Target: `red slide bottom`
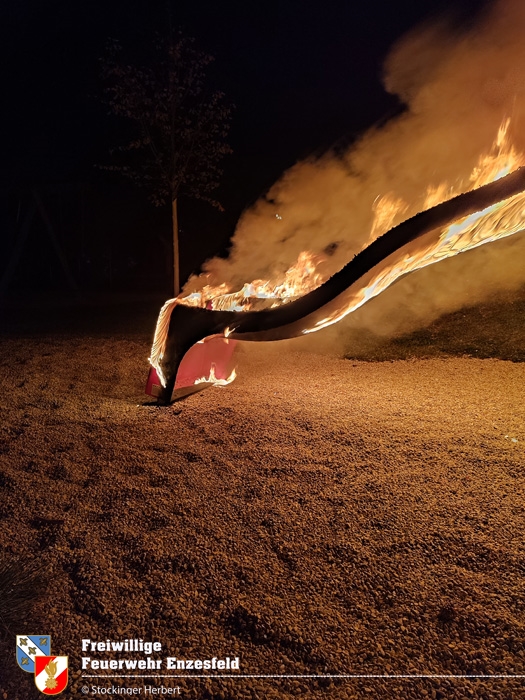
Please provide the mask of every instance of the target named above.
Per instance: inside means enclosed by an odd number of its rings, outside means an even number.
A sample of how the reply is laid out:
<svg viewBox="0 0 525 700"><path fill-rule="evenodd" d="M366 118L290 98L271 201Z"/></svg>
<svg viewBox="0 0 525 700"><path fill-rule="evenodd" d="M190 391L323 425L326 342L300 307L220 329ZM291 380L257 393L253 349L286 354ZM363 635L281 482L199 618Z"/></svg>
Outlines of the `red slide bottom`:
<svg viewBox="0 0 525 700"><path fill-rule="evenodd" d="M226 380L231 374L233 367L232 357L237 341L220 336L207 338L193 345L183 358L178 370L172 399L182 398L189 394L212 385L218 380ZM161 394L162 386L154 367L150 367L145 393L150 396L156 398Z"/></svg>

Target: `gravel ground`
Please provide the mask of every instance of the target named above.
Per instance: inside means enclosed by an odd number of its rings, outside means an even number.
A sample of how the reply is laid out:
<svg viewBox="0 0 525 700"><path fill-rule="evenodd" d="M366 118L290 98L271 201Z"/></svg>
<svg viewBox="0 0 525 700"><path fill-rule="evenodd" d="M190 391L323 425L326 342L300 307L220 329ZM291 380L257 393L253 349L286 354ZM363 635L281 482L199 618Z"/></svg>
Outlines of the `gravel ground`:
<svg viewBox="0 0 525 700"><path fill-rule="evenodd" d="M0 681L0 699L23 700L40 697L30 676L16 667L13 634L37 632L51 634L53 653L68 655L72 680L61 698L81 698L81 638L96 640L139 638L163 643L159 658L240 657L240 674L318 675L359 674L525 674L524 501L525 428L523 395L525 364L467 358L402 360L371 363L289 351L271 344L239 345L237 381L229 387L208 389L166 409L147 404L143 394L150 338L139 334L13 333L12 329L0 346L2 417L0 432L0 553L7 557L39 560L49 580L44 599L4 644ZM346 698L525 698L525 679L297 678L144 680L180 689L187 699ZM113 680L124 687L143 687L143 680ZM110 679L88 681L109 688Z"/></svg>

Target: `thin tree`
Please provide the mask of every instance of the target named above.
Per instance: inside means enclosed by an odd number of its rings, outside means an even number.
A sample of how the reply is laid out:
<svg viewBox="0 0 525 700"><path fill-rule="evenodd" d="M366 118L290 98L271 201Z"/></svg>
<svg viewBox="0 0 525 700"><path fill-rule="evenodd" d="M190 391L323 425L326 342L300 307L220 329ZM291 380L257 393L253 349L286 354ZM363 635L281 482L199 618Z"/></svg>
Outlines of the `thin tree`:
<svg viewBox="0 0 525 700"><path fill-rule="evenodd" d="M138 66L126 61L121 43L114 40L108 43L106 54L102 61L105 99L111 114L127 119L131 123L133 136L130 140L113 151L115 162L104 169L117 171L148 191L151 200L157 207L171 203L173 241L174 294L180 293L180 272L178 214L177 205L180 195L203 200L222 210L221 204L211 196L218 186L222 172L220 164L224 156L232 152L227 140L233 105L228 104L223 93L210 87L207 69L214 58L197 49L194 39L179 35L168 39L157 36L152 40L150 57Z"/></svg>

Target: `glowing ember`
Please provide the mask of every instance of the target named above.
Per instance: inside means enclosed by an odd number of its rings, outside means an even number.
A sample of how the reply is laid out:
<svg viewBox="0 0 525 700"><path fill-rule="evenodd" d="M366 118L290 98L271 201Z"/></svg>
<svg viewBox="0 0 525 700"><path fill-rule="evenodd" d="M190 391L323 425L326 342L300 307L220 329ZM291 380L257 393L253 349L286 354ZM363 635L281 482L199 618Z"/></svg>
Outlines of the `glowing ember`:
<svg viewBox="0 0 525 700"><path fill-rule="evenodd" d="M218 379L215 374L216 368L215 363L212 363L211 366L210 373L208 377L202 377L195 380L194 384L197 385L202 383L211 384L215 386L225 386L229 384L234 381L236 377L236 373L235 368L227 379Z"/></svg>

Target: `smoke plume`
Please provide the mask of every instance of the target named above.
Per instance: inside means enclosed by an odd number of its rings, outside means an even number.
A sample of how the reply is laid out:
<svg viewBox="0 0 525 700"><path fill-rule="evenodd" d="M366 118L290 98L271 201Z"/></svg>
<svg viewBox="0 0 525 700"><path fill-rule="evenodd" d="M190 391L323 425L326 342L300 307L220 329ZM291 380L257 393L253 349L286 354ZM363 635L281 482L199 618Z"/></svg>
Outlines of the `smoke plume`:
<svg viewBox="0 0 525 700"><path fill-rule="evenodd" d="M525 154L525 2L521 0L497 0L475 25L460 33L446 20L414 30L395 44L384 65L384 87L407 105L404 113L380 128L372 128L344 155L332 153L296 164L257 203L242 215L235 232L229 259L212 259L205 264L204 274L189 281L185 291L193 291L207 284L229 283L234 290L251 280L272 277L290 267L303 249L324 256L323 274L333 274L383 231L373 230L374 215L381 198L404 202L396 216L387 222L387 229L423 209L428 189L462 181L466 183L481 154L489 152L504 118L510 117L509 135L517 151ZM525 283L525 234L520 233L412 273L344 320L336 327L339 338L352 329L366 328L382 335L392 335L430 322L443 313L493 296L497 292L512 292ZM334 342L332 329L318 333L321 341ZM311 345L314 336L310 336L304 341Z"/></svg>

